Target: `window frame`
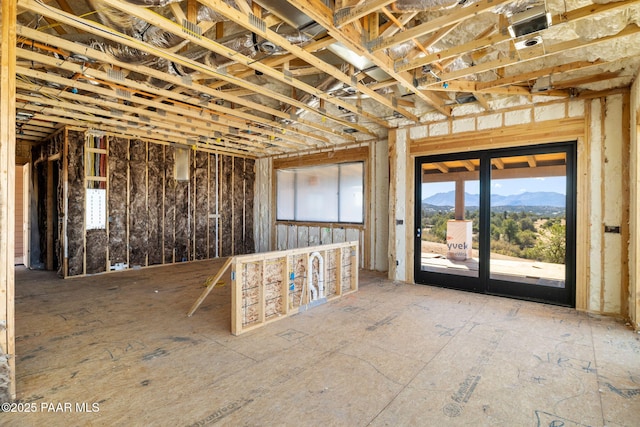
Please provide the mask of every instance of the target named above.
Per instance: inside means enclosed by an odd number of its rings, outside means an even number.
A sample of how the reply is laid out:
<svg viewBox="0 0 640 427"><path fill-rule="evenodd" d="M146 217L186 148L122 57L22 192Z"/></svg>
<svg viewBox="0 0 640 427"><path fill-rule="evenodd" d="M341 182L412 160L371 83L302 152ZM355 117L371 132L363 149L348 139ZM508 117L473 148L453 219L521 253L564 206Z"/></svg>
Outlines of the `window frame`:
<svg viewBox="0 0 640 427"><path fill-rule="evenodd" d="M275 222L280 223L303 224L329 224L352 225L360 227L364 227L367 215L366 210L366 193L367 195L366 183L367 169L366 160L362 158L355 158L340 162L323 162L315 164L308 164L297 166L290 166L278 168L274 167L274 198ZM282 171L293 171L308 170L316 168L332 167L335 166L338 168L336 201L337 209L337 221L331 220L299 219L296 206L297 200L297 195L299 190L296 176L294 176L293 201L289 204L293 205L293 219L287 218L284 219L280 218L278 208L279 202L278 173ZM361 197L362 202L361 209L361 220L357 222L353 221L340 221L342 211L341 206L341 180L343 167L356 164L361 165Z"/></svg>

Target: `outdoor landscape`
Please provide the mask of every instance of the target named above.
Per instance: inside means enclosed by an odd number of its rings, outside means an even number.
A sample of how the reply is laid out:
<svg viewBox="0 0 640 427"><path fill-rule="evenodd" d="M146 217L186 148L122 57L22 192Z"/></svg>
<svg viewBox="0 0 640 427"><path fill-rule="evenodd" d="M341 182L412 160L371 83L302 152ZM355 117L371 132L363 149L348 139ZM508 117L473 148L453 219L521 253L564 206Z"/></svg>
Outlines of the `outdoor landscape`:
<svg viewBox="0 0 640 427"><path fill-rule="evenodd" d="M565 195L555 192L525 192L508 196L492 195L491 206L490 233L492 254L499 254L504 256L556 264L564 264L565 258L566 213L565 206ZM446 244L447 228L447 221L454 218L455 191L433 194L422 201L422 241L427 242ZM473 248L477 251L478 245L479 213L479 195L465 193L465 219L473 222Z"/></svg>

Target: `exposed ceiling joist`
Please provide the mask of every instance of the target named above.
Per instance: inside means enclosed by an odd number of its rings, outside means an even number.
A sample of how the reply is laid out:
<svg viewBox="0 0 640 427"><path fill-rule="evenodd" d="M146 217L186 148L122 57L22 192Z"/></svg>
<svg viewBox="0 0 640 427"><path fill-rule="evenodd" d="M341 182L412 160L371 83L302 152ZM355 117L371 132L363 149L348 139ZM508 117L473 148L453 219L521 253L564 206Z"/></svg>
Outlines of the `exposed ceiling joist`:
<svg viewBox="0 0 640 427"><path fill-rule="evenodd" d="M257 157L327 148L385 138L389 129L448 117L492 111L546 99L587 98L629 87L640 67L640 0L631 0L585 5L584 0L549 1L532 11L553 17L542 26L523 27L517 37L508 31L539 3L510 0L469 0L463 4L452 1L381 0L326 3L321 0L263 0L231 2L224 0L147 0L143 8L141 0L18 0L18 92L20 118L16 131L27 140L42 138L69 124L97 127L96 118L107 120L111 128L121 130L131 125L126 135L148 135L148 140L173 142L241 155Z"/></svg>

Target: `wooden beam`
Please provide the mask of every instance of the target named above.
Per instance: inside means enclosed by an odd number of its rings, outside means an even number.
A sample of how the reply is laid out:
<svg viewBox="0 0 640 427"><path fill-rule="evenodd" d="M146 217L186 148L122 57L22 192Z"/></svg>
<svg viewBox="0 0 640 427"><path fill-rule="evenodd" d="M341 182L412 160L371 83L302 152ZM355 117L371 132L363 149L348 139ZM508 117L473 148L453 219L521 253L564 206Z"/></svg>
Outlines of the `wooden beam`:
<svg viewBox="0 0 640 427"><path fill-rule="evenodd" d="M563 176L566 172L566 165L556 165L554 166L542 166L534 168L525 168L497 169L492 171L491 175L492 179L507 179L530 178L539 178L559 176ZM455 171L446 174L440 173L424 173L423 178L424 182L449 182L462 180L463 181L473 181L478 180L478 171Z"/></svg>
<svg viewBox="0 0 640 427"><path fill-rule="evenodd" d="M119 0L102 0L107 4L194 43L233 60L240 62L281 82L295 87L316 97L323 97L332 103L374 121L385 128L390 126L386 121L364 111L357 109L352 105L333 96L319 91L311 85L287 75L239 53L235 50L209 39L192 34L184 32L182 27L147 9L124 3ZM373 136L378 136L369 127L347 122L339 117L319 110L273 90L267 89L263 86L244 80L233 79L228 76L201 63L179 56L174 56L172 60L184 65L241 87L247 88L290 105L319 115L346 127L351 127ZM297 56L303 55L308 56L309 61L315 61L314 65L331 69L335 77L350 83L352 79L331 65L319 60L299 47L292 44L284 37L267 28L263 31L252 22L248 16L229 6L221 0L201 0L201 3L259 35L285 48ZM389 102L383 96L372 91L360 84L357 88L380 102ZM155 47L143 42L141 48L146 51ZM347 137L345 133L330 128L330 132ZM159 56L166 57L166 53ZM298 120L290 117L294 122ZM122 36L119 42L123 43Z"/></svg>
<svg viewBox="0 0 640 427"><path fill-rule="evenodd" d="M366 49L362 44L362 34L351 26L347 26L340 29L334 28L329 9L322 3L317 0L297 0L294 6L305 13L316 22L326 28L331 36L353 51L365 57L375 64L409 90L415 89L413 75L405 72L404 73L396 72L389 56L380 52L373 53ZM451 107L443 106L438 98L429 92L416 90L414 93L421 99L438 111L446 116L451 116Z"/></svg>
<svg viewBox="0 0 640 427"><path fill-rule="evenodd" d="M134 113L137 108L113 103L113 111L106 111L100 108L92 107L90 103L91 98L80 95L71 95L79 103L72 103L51 98L38 98L30 96L18 95L16 100L30 102L37 102L41 104L36 108L25 106L28 110L65 116L74 111L78 113L95 115L99 122L108 123L118 127L117 120L125 122L132 126L145 130L151 128L169 135L190 137L196 140L200 137L217 138L213 130L198 122L192 122L190 128L184 126L184 118L181 126L178 122L172 123L167 121L165 116L150 111L143 115L138 116ZM245 149L249 148L257 153L263 152L266 147L266 140L258 141L241 138L234 140L226 137L219 140L226 142L228 148ZM53 108L42 108L42 105L47 105ZM127 111L132 114L127 115L121 114ZM291 148L295 147L287 144Z"/></svg>
<svg viewBox="0 0 640 427"><path fill-rule="evenodd" d="M373 0L352 8L347 8L337 12L334 15L334 21L336 28L339 28L357 20L383 7L395 2L395 0Z"/></svg>
<svg viewBox="0 0 640 427"><path fill-rule="evenodd" d="M512 39L508 32L500 32L484 38L473 40L473 41L434 53L430 55L397 65L396 68L399 71L405 71L420 67L435 62L462 55L475 50L495 45ZM640 0L635 0L631 1L622 1L605 4L593 4L567 13L553 17L554 24L573 22L586 18L593 17L593 15L624 7L626 8L633 4L639 3Z"/></svg>
<svg viewBox="0 0 640 427"><path fill-rule="evenodd" d="M520 73L516 75L491 81L487 82L476 82L476 91L482 91L496 87L510 85L515 83L524 82L534 79L554 74L563 74L571 71L587 69L588 68L601 65L606 62L601 60L597 60L592 62L586 61L579 61L534 71L527 73Z"/></svg>
<svg viewBox="0 0 640 427"><path fill-rule="evenodd" d="M537 163L536 158L534 155L529 155L531 156L527 156L527 160L529 167L533 168L536 167L537 167Z"/></svg>
<svg viewBox="0 0 640 427"><path fill-rule="evenodd" d="M456 179L455 184L455 201L454 214L456 220L464 220L465 202L465 179Z"/></svg>
<svg viewBox="0 0 640 427"><path fill-rule="evenodd" d="M425 87L440 85L448 81L462 78L497 68L509 66L547 57L557 55L562 55L574 49L582 49L615 39L636 35L640 33L640 27L634 24L630 24L617 34L586 41L579 39L569 41L555 44L547 47L543 50L530 53L523 50L520 52L520 56L513 56L502 58L441 75L439 82L427 83Z"/></svg>
<svg viewBox="0 0 640 427"><path fill-rule="evenodd" d="M179 78L148 67L134 66L116 60L110 56L94 49L87 48L81 53L99 61L105 61L125 69L129 69L179 85L185 83ZM208 108L197 107L197 114L202 115L203 111L216 115L228 114L229 118L233 120L241 120L242 126L237 124L234 126L245 129L247 119L252 123L262 123L268 128L272 127L278 130L276 123L267 120L258 116L251 115L221 106L216 105L214 110L208 111ZM274 109L229 95L224 92L212 90L205 86L192 83L191 88L200 92L235 103L244 103L258 111L266 112L282 119L290 119L289 115L279 110ZM154 88L148 85L125 78L122 88L126 92L130 92L131 88L146 92L147 91L173 99L175 104L179 97L182 102L192 100L193 104L192 109L201 104L201 100L194 98L192 94L187 98L183 95L169 91ZM81 65L68 62L61 63L56 59L23 49L17 49L18 54L22 57L70 71L83 73ZM281 135L294 133L299 134L309 139L317 140L323 143L330 143L328 138L314 134L282 126L279 133ZM24 27L18 27L18 33L23 36L36 39L47 40L51 37L41 32ZM72 42L56 38L55 42L59 47L71 48L77 45ZM96 70L92 73L101 80L106 82L113 79L105 72ZM152 105L164 111L171 107L159 103ZM45 80L56 80L56 76L50 73L45 76ZM143 103L147 99L143 96L136 99L136 103ZM108 91L105 96L117 96L118 92ZM93 91L99 92L101 88L93 85ZM320 130L325 128L320 126L310 126ZM306 124L305 121L299 120L300 123ZM23 68L23 73L29 74ZM114 86L115 89L120 86ZM223 121L221 117L219 121Z"/></svg>
<svg viewBox="0 0 640 427"><path fill-rule="evenodd" d="M419 12L410 12L402 14L399 18L395 18L400 25L392 26L384 30L379 36L385 38L392 36L405 28L403 27L412 20ZM396 21L390 21L395 22Z"/></svg>
<svg viewBox="0 0 640 427"><path fill-rule="evenodd" d="M102 107L110 106L116 112L128 111L132 113L136 112L140 115L140 105L150 106L156 111L146 110L145 115L150 118L154 118L164 122L162 128L171 123L180 125L183 133L185 121L192 121L193 137L197 138L203 131L208 132L217 130L223 132L228 132L229 127L235 127L239 125L224 118L217 118L220 124L214 123L208 125L202 121L203 116L203 110L195 110L183 109L179 114L172 112L170 105L158 103L145 97L140 97L135 104L139 105L129 106L121 103L109 101L102 101ZM69 98L70 102L79 101L91 104L95 101L90 97L65 92L61 92L57 89L44 88L34 84L20 83L18 87L40 92L48 96L56 96L60 98ZM111 90L93 86L89 84L77 82L76 87L83 90L90 91L109 97L113 96L123 100L127 99L123 94L114 94ZM66 79L47 73L42 73L34 70L18 68L18 72L39 79L45 78L64 85ZM238 129L248 130L257 135L264 134L275 137L282 135L250 124ZM283 135L283 142L274 140L273 145L279 145L283 147L290 146L287 141L303 146L307 146L304 140L300 140L290 135ZM68 106L71 111L81 109L81 104L74 103ZM257 142L272 142L269 140L261 140L257 138L247 138ZM110 117L119 118L118 114L114 113L110 114L106 111L102 114L109 114ZM28 99L37 100L33 97ZM197 132L196 129L203 129Z"/></svg>
<svg viewBox="0 0 640 427"><path fill-rule="evenodd" d="M462 160L461 162L467 169L467 170L472 172L476 170L475 165L469 160Z"/></svg>
<svg viewBox="0 0 640 427"><path fill-rule="evenodd" d="M203 64L140 41L122 34L117 34L111 29L94 22L89 22L74 16L70 16L59 10L40 4L33 0L23 0L22 6L34 12L53 17L62 22L79 27L97 35L102 36L123 45L138 49L185 66L197 71L242 87L250 88L257 92L271 97L287 104L312 111L308 105L292 99L274 91L266 89L262 86L228 76ZM170 28L182 37L193 41L197 44L204 45L221 54L225 52L228 57L244 57L247 63L252 61L232 50L210 40L199 39L194 35L182 32L182 27L150 11L121 3L115 0L103 0L108 4L129 13L136 12L135 16L141 19L149 19L153 25L158 24L165 29ZM355 140L353 136L312 122L297 118L295 122L303 124L346 139ZM349 124L340 118L314 111L325 117L343 124ZM357 126L358 129L370 134L370 130L362 126ZM305 85L305 92L309 85ZM290 115L286 119L291 120ZM86 51L92 50L87 47Z"/></svg>
<svg viewBox="0 0 640 427"><path fill-rule="evenodd" d="M418 121L417 117L407 110L397 108L386 98L361 83L354 82L351 76L344 73L334 66L323 61L300 47L289 42L286 38L267 28L263 30L256 27L247 17L240 14L221 0L201 0L202 3L212 8L226 17L281 47L285 49L292 54L348 85L352 86L365 95L413 120ZM255 69L279 79L285 78L284 82L287 82L308 93L328 101L343 108L372 120L385 127L391 127L387 122L363 111L346 102L336 100L334 96L320 92L307 85L297 83L286 76L258 62L252 61L251 66Z"/></svg>
<svg viewBox="0 0 640 427"><path fill-rule="evenodd" d="M16 399L15 346L15 276L14 258L15 246L15 214L14 210L15 196L15 162L16 140L15 126L16 122L16 108L15 104L16 82L15 76L16 60L15 50L17 41L16 32L17 0L2 0L0 7L0 114L0 348L7 357L8 371L8 383L2 393L7 393L4 397L12 400Z"/></svg>
<svg viewBox="0 0 640 427"><path fill-rule="evenodd" d="M431 33L447 27L454 23L458 23L503 4L513 0L482 0L467 7L458 9L453 12L429 21L406 30L393 36L381 39L372 44L371 49L373 51L381 50L404 42L416 37Z"/></svg>
<svg viewBox="0 0 640 427"><path fill-rule="evenodd" d="M443 174L447 174L449 173L449 169L444 163L440 162L435 162L437 163L433 163L439 171L443 173Z"/></svg>
<svg viewBox="0 0 640 427"><path fill-rule="evenodd" d="M188 21L196 23L197 19L197 13L198 5L197 0L187 0L187 9L186 13Z"/></svg>
<svg viewBox="0 0 640 427"><path fill-rule="evenodd" d="M475 92L473 94L477 101L484 109L488 111L492 109L487 100L485 95L481 93Z"/></svg>
<svg viewBox="0 0 640 427"><path fill-rule="evenodd" d="M599 82L616 78L620 75L620 72L612 72L608 73L600 73L596 75L585 77L568 80L558 81L552 81L552 87L556 90L560 90L574 87L591 83Z"/></svg>

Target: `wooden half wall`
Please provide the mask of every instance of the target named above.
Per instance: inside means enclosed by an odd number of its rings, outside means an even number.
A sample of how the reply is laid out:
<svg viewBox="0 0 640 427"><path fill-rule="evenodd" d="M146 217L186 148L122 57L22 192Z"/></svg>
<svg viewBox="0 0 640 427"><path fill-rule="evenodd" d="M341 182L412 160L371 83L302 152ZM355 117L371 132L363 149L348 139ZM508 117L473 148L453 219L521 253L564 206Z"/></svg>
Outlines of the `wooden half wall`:
<svg viewBox="0 0 640 427"><path fill-rule="evenodd" d="M232 334L238 335L336 298L358 290L358 251L359 241L348 242L287 250L246 255L233 257L231 263L232 293L231 312Z"/></svg>

